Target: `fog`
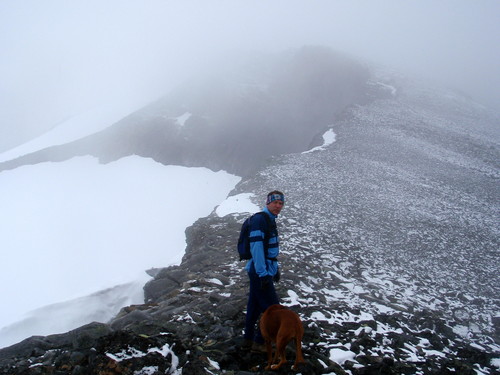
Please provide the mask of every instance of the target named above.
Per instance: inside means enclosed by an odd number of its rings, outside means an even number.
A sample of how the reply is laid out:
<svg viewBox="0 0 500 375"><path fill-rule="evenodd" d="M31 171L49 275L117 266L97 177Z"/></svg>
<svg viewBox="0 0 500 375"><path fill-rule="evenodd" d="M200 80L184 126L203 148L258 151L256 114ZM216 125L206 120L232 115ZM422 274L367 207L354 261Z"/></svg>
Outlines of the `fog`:
<svg viewBox="0 0 500 375"><path fill-rule="evenodd" d="M212 1L194 0L172 1L162 0L134 1L110 0L104 1L82 0L68 1L5 0L0 3L0 152L24 142L73 117L102 106L120 108L124 115L164 94L188 77L238 52L278 51L310 44L325 45L358 57L395 68L405 74L421 76L433 82L446 85L466 93L476 100L496 109L500 108L499 50L500 40L500 4L497 0L395 1L272 1Z"/></svg>

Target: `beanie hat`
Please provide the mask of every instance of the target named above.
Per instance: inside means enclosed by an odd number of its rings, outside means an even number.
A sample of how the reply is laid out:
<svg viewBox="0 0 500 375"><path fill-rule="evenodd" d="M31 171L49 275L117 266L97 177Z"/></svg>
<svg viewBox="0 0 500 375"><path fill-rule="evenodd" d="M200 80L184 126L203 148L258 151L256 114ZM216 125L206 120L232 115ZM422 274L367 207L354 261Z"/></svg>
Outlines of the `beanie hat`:
<svg viewBox="0 0 500 375"><path fill-rule="evenodd" d="M266 205L267 205L276 200L280 200L284 203L285 202L284 195L279 193L274 193L269 195L268 194L266 201Z"/></svg>

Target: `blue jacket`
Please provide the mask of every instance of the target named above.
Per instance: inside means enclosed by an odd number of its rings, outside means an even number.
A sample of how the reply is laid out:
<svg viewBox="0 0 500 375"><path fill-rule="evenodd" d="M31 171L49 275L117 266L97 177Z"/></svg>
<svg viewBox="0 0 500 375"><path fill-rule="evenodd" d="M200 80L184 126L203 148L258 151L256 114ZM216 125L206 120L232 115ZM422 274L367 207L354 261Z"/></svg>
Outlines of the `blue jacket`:
<svg viewBox="0 0 500 375"><path fill-rule="evenodd" d="M265 258L264 249L265 232L266 232L268 225L266 219L261 215L255 215L251 222L250 231L250 250L252 254L252 259L249 260L245 268L249 272L253 272L253 267L259 277L270 276L276 275L279 265L277 261L268 259ZM276 258L279 254L279 239L277 230L272 231L272 232L268 242L268 258ZM266 207L262 211L271 218L271 222L275 225L275 220L277 216L271 213Z"/></svg>

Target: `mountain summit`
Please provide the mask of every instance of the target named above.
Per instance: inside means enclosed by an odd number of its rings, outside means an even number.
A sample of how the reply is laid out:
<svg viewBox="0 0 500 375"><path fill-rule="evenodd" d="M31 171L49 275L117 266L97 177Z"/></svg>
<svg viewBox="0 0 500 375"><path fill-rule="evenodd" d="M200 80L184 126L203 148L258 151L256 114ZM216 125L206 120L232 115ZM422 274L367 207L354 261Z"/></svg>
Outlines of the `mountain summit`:
<svg viewBox="0 0 500 375"><path fill-rule="evenodd" d="M306 47L203 82L189 84L99 133L65 145L53 147L0 164L1 170L48 160L57 161L84 154L96 155L105 163L133 153L165 163L222 169L244 176L227 200L250 196L252 203L261 206L266 193L276 188L285 192L288 201L277 221L283 246L280 257L282 276L277 289L282 302L300 315L306 329L303 344L306 363L299 371L303 374L497 374L500 354L499 333L499 196L499 115L454 92L416 83L387 70L369 67L322 47ZM215 211L186 230L187 250L180 265L154 271L154 278L145 285L145 304L126 307L110 322L90 324L65 334L31 338L0 351L0 374L70 373L75 374L241 374L264 370L264 355L243 352L239 347L246 303L247 279L235 250L239 227L247 214Z"/></svg>

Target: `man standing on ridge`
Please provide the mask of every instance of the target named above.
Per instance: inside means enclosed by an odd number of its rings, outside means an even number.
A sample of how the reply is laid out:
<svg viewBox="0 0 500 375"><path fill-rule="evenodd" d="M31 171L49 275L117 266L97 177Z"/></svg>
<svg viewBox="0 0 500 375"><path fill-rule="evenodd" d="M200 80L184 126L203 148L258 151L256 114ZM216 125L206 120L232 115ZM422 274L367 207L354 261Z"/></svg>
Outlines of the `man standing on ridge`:
<svg viewBox="0 0 500 375"><path fill-rule="evenodd" d="M284 194L279 191L272 191L267 196L266 205L261 214L257 214L252 217L249 236L250 250L252 257L248 262L245 268L248 273L250 282L250 287L246 317L243 349L261 352L266 352L264 341L259 328L255 326L259 317L270 305L278 304L279 300L274 287L274 282L279 281L280 273L277 258L279 254L279 239L275 220L281 211L284 205Z"/></svg>

